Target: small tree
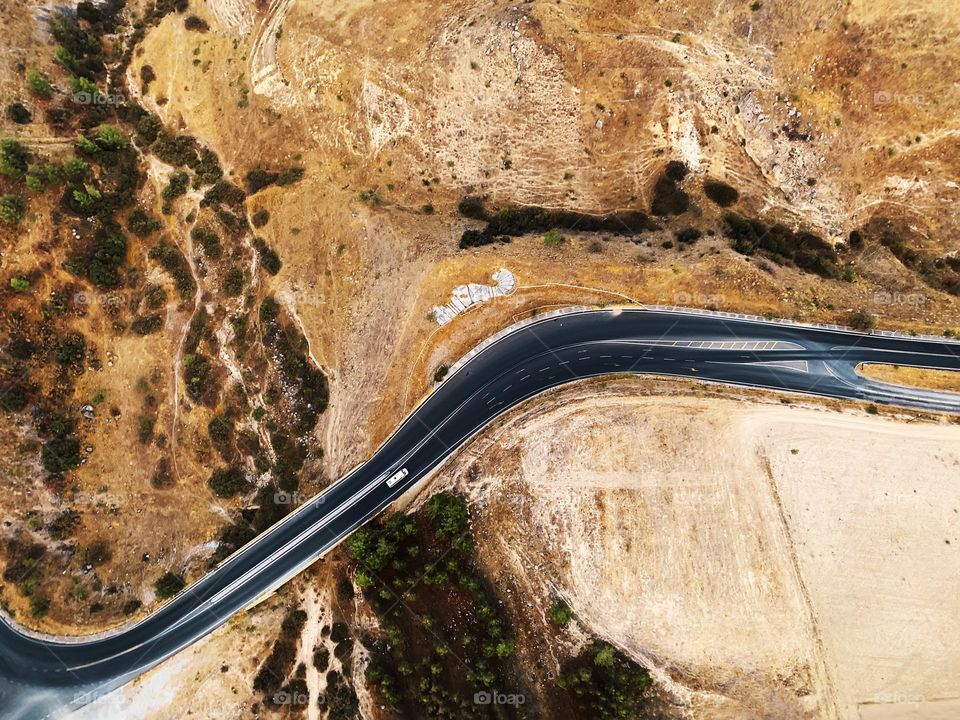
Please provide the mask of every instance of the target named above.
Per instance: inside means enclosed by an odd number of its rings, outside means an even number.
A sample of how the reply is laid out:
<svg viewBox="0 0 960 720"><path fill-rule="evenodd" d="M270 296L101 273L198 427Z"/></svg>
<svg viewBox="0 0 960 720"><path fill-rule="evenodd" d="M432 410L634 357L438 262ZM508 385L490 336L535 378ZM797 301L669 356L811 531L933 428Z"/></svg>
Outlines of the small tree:
<svg viewBox="0 0 960 720"><path fill-rule="evenodd" d="M570 622L572 618L572 611L568 604L562 600L559 601L552 607L550 612L551 618L555 624L561 627L567 626Z"/></svg>
<svg viewBox="0 0 960 720"><path fill-rule="evenodd" d="M72 92L77 95L86 95L90 101L99 95L99 91L95 83L84 77L80 76L71 78L70 83Z"/></svg>
<svg viewBox="0 0 960 720"><path fill-rule="evenodd" d="M110 150L118 150L126 147L127 141L123 134L113 125L103 124L97 127L96 143L105 149Z"/></svg>
<svg viewBox="0 0 960 720"><path fill-rule="evenodd" d="M39 618L44 617L48 613L50 602L46 596L40 595L35 595L30 599L31 613L32 618Z"/></svg>
<svg viewBox="0 0 960 720"><path fill-rule="evenodd" d="M208 480L208 484L212 491L219 497L225 498L234 496L246 487L246 480L242 471L235 467L228 467L216 470Z"/></svg>
<svg viewBox="0 0 960 720"><path fill-rule="evenodd" d="M5 138L0 141L0 174L6 175L13 178L20 179L27 172L30 156L30 152L22 143L17 140L10 138Z"/></svg>
<svg viewBox="0 0 960 720"><path fill-rule="evenodd" d="M172 597L185 587L185 580L181 575L168 571L154 583L154 587L156 594L159 599L166 599Z"/></svg>
<svg viewBox="0 0 960 720"><path fill-rule="evenodd" d="M26 80L28 88L31 94L38 98L45 99L50 99L53 94L53 89L51 84L44 74L34 69L27 72Z"/></svg>
<svg viewBox="0 0 960 720"><path fill-rule="evenodd" d="M871 330L876 326L876 321L873 315L863 308L852 312L848 316L848 324L854 329L866 332Z"/></svg>
<svg viewBox="0 0 960 720"><path fill-rule="evenodd" d="M604 667L608 668L613 666L615 658L615 649L610 644L603 644L597 651L594 657L594 663L599 667Z"/></svg>
<svg viewBox="0 0 960 720"><path fill-rule="evenodd" d="M558 245L564 242L565 239L562 233L556 229L550 229L543 237L544 243L547 245Z"/></svg>
<svg viewBox="0 0 960 720"><path fill-rule="evenodd" d="M41 463L48 472L55 473L61 473L80 466L80 443L78 439L72 436L64 437L54 437L43 446L41 452Z"/></svg>
<svg viewBox="0 0 960 720"><path fill-rule="evenodd" d="M21 196L15 195L4 195L0 197L0 220L6 224L11 225L19 223L22 219L26 210L26 202Z"/></svg>

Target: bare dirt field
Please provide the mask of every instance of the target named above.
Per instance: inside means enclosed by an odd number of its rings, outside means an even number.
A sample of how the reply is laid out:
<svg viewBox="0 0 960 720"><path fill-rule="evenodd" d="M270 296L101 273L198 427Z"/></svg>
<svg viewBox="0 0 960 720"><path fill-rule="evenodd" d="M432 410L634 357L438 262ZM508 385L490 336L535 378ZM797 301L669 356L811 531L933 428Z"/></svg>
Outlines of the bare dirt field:
<svg viewBox="0 0 960 720"><path fill-rule="evenodd" d="M283 614L282 601L288 593L232 618L224 627L187 650L175 656L148 674L139 678L121 690L97 697L95 701L70 716L75 720L98 720L105 717L147 720L166 720L170 718L229 718L248 717L250 710L250 688L259 663L269 651L270 644L278 633Z"/></svg>
<svg viewBox="0 0 960 720"><path fill-rule="evenodd" d="M959 430L956 426L873 418L857 412L684 397L647 396L648 382L620 380L565 389L501 422L468 448L437 482L459 485L482 507L484 547L492 574L508 573L520 584L524 602L556 593L568 600L583 623L627 650L677 684L693 717L858 717L859 708L924 702L916 717L936 717L941 700L959 697L960 655L953 649L960 627L956 618L957 577L942 570L955 562L960 533Z"/></svg>

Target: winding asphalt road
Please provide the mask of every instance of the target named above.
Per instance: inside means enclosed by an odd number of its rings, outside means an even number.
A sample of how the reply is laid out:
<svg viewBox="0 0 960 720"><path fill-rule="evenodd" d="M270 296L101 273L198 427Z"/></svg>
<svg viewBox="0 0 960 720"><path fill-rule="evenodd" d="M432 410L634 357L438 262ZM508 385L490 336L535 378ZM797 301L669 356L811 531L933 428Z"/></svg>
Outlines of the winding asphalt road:
<svg viewBox="0 0 960 720"><path fill-rule="evenodd" d="M960 395L891 386L863 378L855 370L860 363L881 363L960 370L960 344L933 340L883 336L686 313L642 310L596 310L566 314L528 324L490 344L444 380L370 459L262 535L147 618L105 637L68 643L32 636L4 620L0 625L0 718L57 718L118 687L219 627L231 616L290 579L440 465L454 451L497 416L526 399L548 389L583 378L620 373L667 375L960 414ZM404 466L410 473L393 489L383 479Z"/></svg>

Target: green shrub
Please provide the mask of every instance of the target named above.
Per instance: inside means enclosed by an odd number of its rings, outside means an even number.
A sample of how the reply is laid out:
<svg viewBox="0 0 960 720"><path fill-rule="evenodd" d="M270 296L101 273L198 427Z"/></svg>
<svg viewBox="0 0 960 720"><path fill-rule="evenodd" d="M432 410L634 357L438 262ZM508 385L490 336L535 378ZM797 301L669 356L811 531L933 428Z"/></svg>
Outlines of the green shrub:
<svg viewBox="0 0 960 720"><path fill-rule="evenodd" d="M139 418L138 425L138 440L140 444L147 445L152 441L154 433L155 421L155 417L148 415L143 415Z"/></svg>
<svg viewBox="0 0 960 720"><path fill-rule="evenodd" d="M162 212L165 214L170 214L172 210L172 204L175 199L185 194L189 185L189 175L185 172L180 171L172 174L167 185L162 192Z"/></svg>
<svg viewBox="0 0 960 720"><path fill-rule="evenodd" d="M708 179L704 181L703 187L705 195L716 204L725 208L731 206L739 200L739 192L731 186L721 181Z"/></svg>
<svg viewBox="0 0 960 720"><path fill-rule="evenodd" d="M233 434L234 430L233 423L222 414L218 414L213 417L208 424L208 433L214 445L218 447L225 446L232 442Z"/></svg>
<svg viewBox="0 0 960 720"><path fill-rule="evenodd" d="M193 184L194 188L199 188L203 186L214 184L221 179L223 175L223 171L216 153L204 147L200 152L199 160L190 166L195 171L195 176Z"/></svg>
<svg viewBox="0 0 960 720"><path fill-rule="evenodd" d="M101 149L99 145L84 135L81 134L77 136L75 143L75 147L77 151L85 155L92 156L98 154Z"/></svg>
<svg viewBox="0 0 960 720"><path fill-rule="evenodd" d="M121 283L119 270L126 258L127 248L127 240L119 226L109 222L100 226L80 256L73 259L72 264L77 272L97 286L105 289L118 288Z"/></svg>
<svg viewBox="0 0 960 720"><path fill-rule="evenodd" d="M201 203L202 206L209 206L223 203L232 206L239 207L244 202L246 195L243 190L225 180L219 179L211 188L207 190Z"/></svg>
<svg viewBox="0 0 960 720"><path fill-rule="evenodd" d="M271 248L267 244L262 238L256 237L253 242L259 258L261 267L271 275L276 275L282 267L282 263L277 253Z"/></svg>
<svg viewBox="0 0 960 720"><path fill-rule="evenodd" d="M208 480L208 485L217 497L226 498L231 497L244 490L247 486L246 479L242 471L238 468L232 466L230 467L216 469Z"/></svg>
<svg viewBox="0 0 960 720"><path fill-rule="evenodd" d="M733 249L741 254L750 255L761 253L781 264L791 262L802 270L816 274L824 278L838 278L841 272L838 256L832 244L809 232L796 232L779 223L769 226L759 220L742 216L734 212L727 212L723 217L727 236L733 241Z"/></svg>
<svg viewBox="0 0 960 720"><path fill-rule="evenodd" d="M60 513L47 525L46 529L53 540L63 540L73 535L81 521L81 517L79 513L73 510L67 510Z"/></svg>
<svg viewBox="0 0 960 720"><path fill-rule="evenodd" d="M80 67L76 58L65 48L61 46L55 49L54 54L54 60L70 73L76 73L80 72Z"/></svg>
<svg viewBox="0 0 960 720"><path fill-rule="evenodd" d="M252 223L254 228L262 228L269 222L270 214L267 209L263 208L255 212L252 217Z"/></svg>
<svg viewBox="0 0 960 720"><path fill-rule="evenodd" d="M447 493L440 493L430 498L426 505L426 514L435 524L438 537L452 539L465 533L469 524L469 514L465 499L460 496Z"/></svg>
<svg viewBox="0 0 960 720"><path fill-rule="evenodd" d="M16 381L0 382L0 410L7 412L19 412L26 408L29 401L29 388L20 382Z"/></svg>
<svg viewBox="0 0 960 720"><path fill-rule="evenodd" d="M287 186L301 179L304 174L304 168L295 166L281 171L267 171L261 168L256 168L248 172L246 176L246 181L248 192L252 194L257 192L270 185Z"/></svg>
<svg viewBox="0 0 960 720"><path fill-rule="evenodd" d="M226 297L237 297L242 293L245 281L244 274L240 268L232 267L224 277L221 288Z"/></svg>
<svg viewBox="0 0 960 720"><path fill-rule="evenodd" d="M603 720L618 720L640 716L643 694L652 683L649 673L605 643L595 643L569 664L558 679L557 684L570 692L582 715Z"/></svg>
<svg viewBox="0 0 960 720"><path fill-rule="evenodd" d="M188 299L196 287L188 265L180 250L174 245L165 241L160 241L148 251L148 258L159 263L172 278L177 289L182 299Z"/></svg>
<svg viewBox="0 0 960 720"><path fill-rule="evenodd" d="M151 486L157 489L165 489L171 487L174 483L174 479L169 460L164 457L159 460L151 479Z"/></svg>
<svg viewBox="0 0 960 720"><path fill-rule="evenodd" d="M21 179L27 171L30 157L30 152L20 141L10 138L5 138L0 141L0 174L16 179Z"/></svg>
<svg viewBox="0 0 960 720"><path fill-rule="evenodd" d="M181 575L168 571L163 575L154 583L154 587L157 597L162 600L167 599L174 596L182 590L185 586L185 580Z"/></svg>
<svg viewBox="0 0 960 720"><path fill-rule="evenodd" d="M96 143L102 148L106 150L115 151L127 147L128 142L125 136L115 126L107 124L103 124L97 127L96 134Z"/></svg>
<svg viewBox="0 0 960 720"><path fill-rule="evenodd" d="M863 308L850 313L847 318L848 325L854 329L866 332L872 330L876 325L876 320L874 316Z"/></svg>
<svg viewBox="0 0 960 720"><path fill-rule="evenodd" d="M7 105L5 112L7 119L16 124L24 125L32 122L33 117L29 110L20 101L15 101Z"/></svg>
<svg viewBox="0 0 960 720"><path fill-rule="evenodd" d="M53 94L53 89L51 84L44 74L35 69L32 69L27 72L26 79L28 88L31 94L42 99L50 99Z"/></svg>
<svg viewBox="0 0 960 720"><path fill-rule="evenodd" d="M2 195L0 198L0 221L12 225L19 223L22 219L26 210L26 202L20 195Z"/></svg>
<svg viewBox="0 0 960 720"><path fill-rule="evenodd" d="M103 197L99 190L93 185L88 183L84 183L82 188L76 188L71 191L71 200L70 204L73 209L80 214L88 217L96 214L101 207L101 202Z"/></svg>
<svg viewBox="0 0 960 720"><path fill-rule="evenodd" d="M133 233L140 237L147 237L161 228L162 224L159 220L150 216L142 210L138 209L132 212L128 217L127 226Z"/></svg>
<svg viewBox="0 0 960 720"><path fill-rule="evenodd" d="M555 624L562 627L566 626L570 623L573 614L571 609L567 603L563 601L560 601L553 605L550 612L551 618Z"/></svg>
<svg viewBox="0 0 960 720"><path fill-rule="evenodd" d="M549 245L558 245L563 243L565 239L563 234L558 229L550 229L543 237L544 244Z"/></svg>
<svg viewBox="0 0 960 720"><path fill-rule="evenodd" d="M89 176L91 167L88 162L76 157L70 157L64 163L62 169L63 175L66 179L74 182L78 182L82 181Z"/></svg>
<svg viewBox="0 0 960 720"><path fill-rule="evenodd" d="M131 331L138 335L145 336L159 331L163 326L163 318L158 314L150 314L152 315L139 316L133 320L130 327Z"/></svg>
<svg viewBox="0 0 960 720"><path fill-rule="evenodd" d="M162 122L157 115L151 113L144 116L137 121L136 128L137 133L135 137L138 146L143 147L147 147L154 143L158 138L163 128Z"/></svg>
<svg viewBox="0 0 960 720"><path fill-rule="evenodd" d="M55 352L55 358L58 364L63 365L79 365L84 357L86 348L84 336L77 331L66 336L57 346Z"/></svg>
<svg viewBox="0 0 960 720"><path fill-rule="evenodd" d="M41 463L48 472L55 473L61 473L80 466L80 442L76 437L69 435L51 438L43 446L41 452Z"/></svg>
<svg viewBox="0 0 960 720"><path fill-rule="evenodd" d="M195 226L191 231L191 239L202 247L205 255L212 260L217 260L221 258L222 254L222 245L219 237L215 232L204 226Z"/></svg>
<svg viewBox="0 0 960 720"><path fill-rule="evenodd" d="M145 64L141 67L140 74L142 93L145 94L148 92L149 86L156 78L156 73L150 64Z"/></svg>
<svg viewBox="0 0 960 720"><path fill-rule="evenodd" d="M199 162L196 150L196 142L193 137L184 135L175 136L165 130L159 131L151 149L154 155L163 162L174 167L187 166Z"/></svg>
<svg viewBox="0 0 960 720"><path fill-rule="evenodd" d="M31 616L34 618L42 618L48 614L50 603L49 598L43 595L33 595L30 600Z"/></svg>
<svg viewBox="0 0 960 720"><path fill-rule="evenodd" d="M645 230L659 230L660 226L642 211L628 211L599 216L567 211L553 211L534 206L505 206L494 212L487 212L482 199L474 196L466 196L458 205L459 211L466 217L485 221L488 225L482 230L467 229L462 235L459 244L460 248L476 247L496 242L509 242L510 238L532 233L539 233L560 228L575 228L581 232L604 232L619 235L634 235Z"/></svg>
<svg viewBox="0 0 960 720"><path fill-rule="evenodd" d="M675 232L675 237L680 244L693 244L702 237L702 233L698 228L688 227Z"/></svg>
<svg viewBox="0 0 960 720"><path fill-rule="evenodd" d="M75 76L70 79L71 91L77 95L85 95L93 99L99 96L99 89L95 83L83 76Z"/></svg>

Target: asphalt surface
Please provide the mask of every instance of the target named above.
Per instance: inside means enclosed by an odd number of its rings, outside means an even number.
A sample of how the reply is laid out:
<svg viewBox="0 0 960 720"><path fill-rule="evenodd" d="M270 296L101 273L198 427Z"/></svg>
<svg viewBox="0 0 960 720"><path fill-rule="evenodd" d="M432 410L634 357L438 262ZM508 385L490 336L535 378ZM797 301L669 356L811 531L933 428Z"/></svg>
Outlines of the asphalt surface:
<svg viewBox="0 0 960 720"><path fill-rule="evenodd" d="M883 363L960 370L960 344L932 340L889 337L682 313L635 310L602 310L563 315L528 325L490 345L443 381L370 459L262 535L147 618L103 638L67 643L28 635L5 621L0 624L0 718L37 718L58 717L109 692L216 629L232 615L287 581L431 472L467 440L504 411L545 390L583 378L618 373L667 375L960 414L960 395L887 385L863 378L854 371L860 363ZM386 487L385 478L403 466L410 472L395 488Z"/></svg>

